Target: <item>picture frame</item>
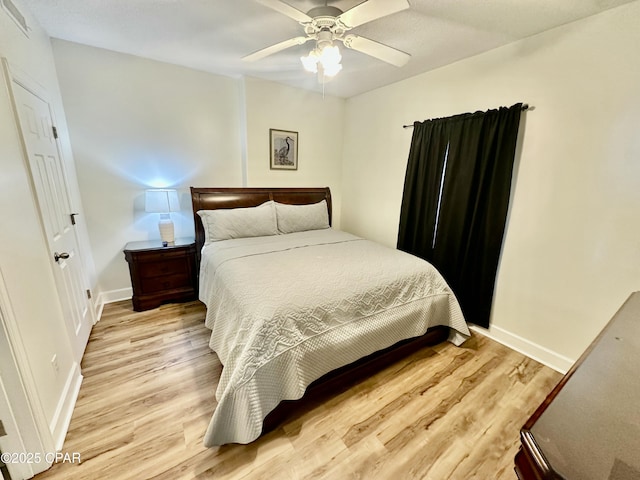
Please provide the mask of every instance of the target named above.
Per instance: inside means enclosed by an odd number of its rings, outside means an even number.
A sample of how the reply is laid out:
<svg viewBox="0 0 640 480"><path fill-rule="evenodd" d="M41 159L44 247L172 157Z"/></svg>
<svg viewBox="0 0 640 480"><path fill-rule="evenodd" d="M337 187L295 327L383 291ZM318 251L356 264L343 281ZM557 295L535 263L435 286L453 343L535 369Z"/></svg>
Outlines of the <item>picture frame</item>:
<svg viewBox="0 0 640 480"><path fill-rule="evenodd" d="M270 169L275 170L298 170L298 132L275 129L270 129Z"/></svg>

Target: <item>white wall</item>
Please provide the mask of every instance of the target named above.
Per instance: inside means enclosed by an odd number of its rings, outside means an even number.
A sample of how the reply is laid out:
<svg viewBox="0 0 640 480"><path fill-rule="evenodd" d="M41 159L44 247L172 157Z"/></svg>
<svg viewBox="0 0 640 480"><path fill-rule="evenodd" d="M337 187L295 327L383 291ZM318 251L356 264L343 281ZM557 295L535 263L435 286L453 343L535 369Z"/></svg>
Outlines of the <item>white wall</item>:
<svg viewBox="0 0 640 480"><path fill-rule="evenodd" d="M124 54L54 39L53 49L68 121L80 186L98 278L98 291L125 297L131 295L128 267L122 251L127 242L160 238L157 226L158 215L144 212L144 189L149 188L173 187L179 189L182 212L172 213L177 237L193 236L193 220L189 186L239 186L242 181L242 151L241 138L244 127L241 123L242 101L241 84L238 80Z"/></svg>
<svg viewBox="0 0 640 480"><path fill-rule="evenodd" d="M340 227L342 158L345 99L327 96L266 81L247 77L245 81L247 139L248 186L309 187L320 187L329 186L332 192L333 214L333 226ZM271 170L269 151L269 128L293 131L298 132L299 149L298 154L298 171Z"/></svg>
<svg viewBox="0 0 640 480"><path fill-rule="evenodd" d="M21 344L28 357L22 367L32 375L37 390L34 402L39 403L53 435L64 434L64 413L59 409L69 402L70 386L79 380L78 365L74 362L53 275L52 262L39 218L35 198L31 189L31 182L6 84L0 74L0 210L2 233L0 240L0 274L3 278L8 298L3 306L8 317L14 318L19 330L19 338L12 338ZM65 119L49 39L18 0L17 4L31 27L28 38L7 15L4 10L0 9L0 56L7 59L12 70L40 85L51 103L59 130L63 161L69 176L73 208L82 213L77 185L75 181L73 158L70 151ZM78 224L80 238L86 238L85 224ZM56 354L59 367L57 374L52 366L51 359Z"/></svg>
<svg viewBox="0 0 640 480"><path fill-rule="evenodd" d="M522 151L516 167L515 186L494 298L492 334L542 356L562 369L579 356L631 292L640 289L640 135L640 2L635 2L419 76L348 100L344 154L342 226L347 230L392 246L396 244L400 204L411 133L401 125L420 120L526 102L536 109L522 115Z"/></svg>

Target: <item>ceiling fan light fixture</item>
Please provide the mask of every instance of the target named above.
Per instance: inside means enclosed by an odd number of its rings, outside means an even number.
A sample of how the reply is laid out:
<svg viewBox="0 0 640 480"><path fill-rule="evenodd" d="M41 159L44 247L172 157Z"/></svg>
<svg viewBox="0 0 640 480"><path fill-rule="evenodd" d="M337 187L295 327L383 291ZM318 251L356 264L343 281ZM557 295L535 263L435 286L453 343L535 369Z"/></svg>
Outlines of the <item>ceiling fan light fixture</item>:
<svg viewBox="0 0 640 480"><path fill-rule="evenodd" d="M309 54L309 55L301 57L300 59L302 63L305 70L311 73L317 73L317 65L319 61L319 56L315 48Z"/></svg>
<svg viewBox="0 0 640 480"><path fill-rule="evenodd" d="M319 60L322 66L325 75L331 77L335 76L342 68L341 62L342 58L338 47L334 45L335 46L327 46L322 49Z"/></svg>
<svg viewBox="0 0 640 480"><path fill-rule="evenodd" d="M311 51L308 56L301 57L301 61L306 71L313 73L317 73L319 63L325 76L333 77L343 69L341 63L342 57L339 48L334 45L329 44L324 46L320 49L316 48Z"/></svg>
<svg viewBox="0 0 640 480"><path fill-rule="evenodd" d="M325 67L324 65L322 68L324 76L331 77L335 76L336 74L342 70L342 65L338 63L338 64L329 65Z"/></svg>
<svg viewBox="0 0 640 480"><path fill-rule="evenodd" d="M341 63L342 57L339 50L338 46L327 46L322 49L320 56L320 62L326 67L330 65L336 65Z"/></svg>

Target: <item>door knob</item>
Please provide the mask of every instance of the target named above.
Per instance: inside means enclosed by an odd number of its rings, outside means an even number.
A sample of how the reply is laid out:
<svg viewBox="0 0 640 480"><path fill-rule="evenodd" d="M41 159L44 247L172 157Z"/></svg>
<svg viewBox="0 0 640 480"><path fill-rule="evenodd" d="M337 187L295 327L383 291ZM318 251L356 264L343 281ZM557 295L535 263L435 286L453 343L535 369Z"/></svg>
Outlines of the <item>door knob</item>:
<svg viewBox="0 0 640 480"><path fill-rule="evenodd" d="M60 259L68 259L70 255L68 253L64 252L59 254L60 253L56 252L54 254L54 258L57 263Z"/></svg>

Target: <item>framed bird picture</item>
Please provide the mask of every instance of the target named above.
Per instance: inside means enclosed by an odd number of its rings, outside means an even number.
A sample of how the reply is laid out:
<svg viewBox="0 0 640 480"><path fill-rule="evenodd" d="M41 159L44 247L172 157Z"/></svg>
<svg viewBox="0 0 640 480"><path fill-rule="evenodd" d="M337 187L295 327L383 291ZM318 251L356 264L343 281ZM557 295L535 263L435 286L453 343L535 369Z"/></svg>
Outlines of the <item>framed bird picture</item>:
<svg viewBox="0 0 640 480"><path fill-rule="evenodd" d="M298 132L288 131L284 130L270 129L270 168L274 170L297 170L298 166Z"/></svg>

